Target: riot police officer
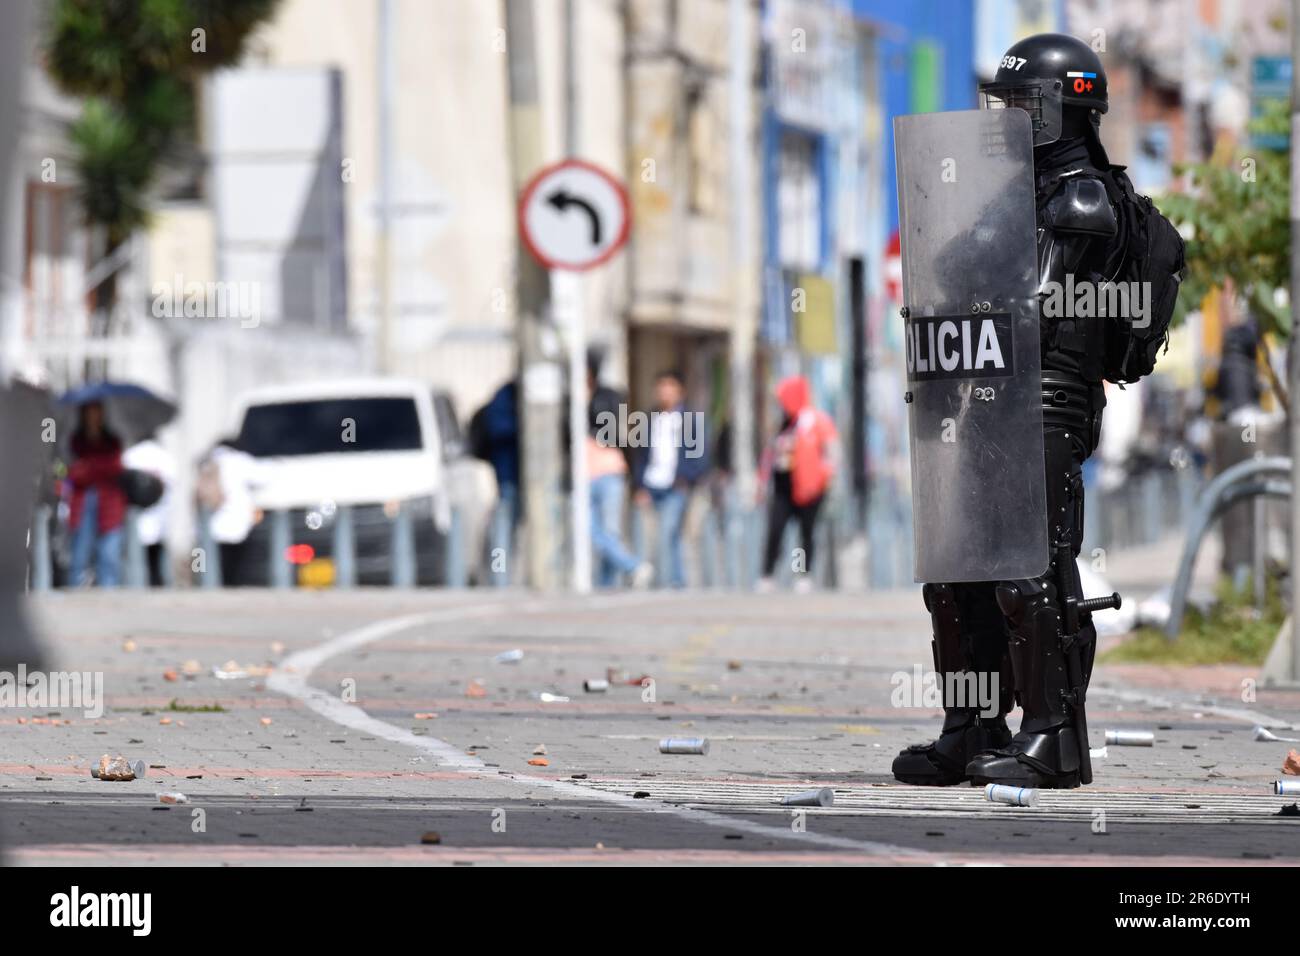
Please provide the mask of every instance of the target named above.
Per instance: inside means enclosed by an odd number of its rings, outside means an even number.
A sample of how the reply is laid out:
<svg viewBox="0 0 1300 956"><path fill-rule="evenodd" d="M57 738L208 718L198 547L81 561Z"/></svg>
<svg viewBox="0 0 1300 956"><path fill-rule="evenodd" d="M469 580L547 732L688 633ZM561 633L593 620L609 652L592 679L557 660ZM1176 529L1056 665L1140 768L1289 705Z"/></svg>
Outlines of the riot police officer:
<svg viewBox="0 0 1300 956"><path fill-rule="evenodd" d="M893 761L893 775L902 782L926 785L994 782L1033 787L1066 788L1090 782L1084 702L1097 640L1089 609L1118 605L1118 599L1084 601L1075 562L1083 540L1083 490L1080 466L1096 447L1105 400L1102 384L1122 336L1107 333L1110 317L1040 317L1041 370L1049 567L1041 576L1018 580L924 584L923 598L931 618L936 669L942 678L971 671L995 675L1000 692L993 706L946 696L943 727L936 741L907 748ZM1105 282L1118 272L1124 260L1122 197L1099 137L1100 119L1108 107L1106 75L1099 57L1086 43L1067 35L1045 34L1024 39L1008 49L992 82L980 85L983 109L1025 109L1032 121L1039 299L1055 284ZM1019 731L1012 737L1006 721L1013 692L1024 713Z"/></svg>

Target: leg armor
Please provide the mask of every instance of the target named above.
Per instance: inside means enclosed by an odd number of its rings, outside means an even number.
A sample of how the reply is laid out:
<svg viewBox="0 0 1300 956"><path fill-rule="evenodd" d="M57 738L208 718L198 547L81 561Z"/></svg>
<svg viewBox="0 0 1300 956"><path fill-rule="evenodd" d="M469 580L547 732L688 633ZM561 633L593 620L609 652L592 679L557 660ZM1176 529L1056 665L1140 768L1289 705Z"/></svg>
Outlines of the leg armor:
<svg viewBox="0 0 1300 956"><path fill-rule="evenodd" d="M892 765L895 777L905 783L941 786L967 782L966 764L984 749L1006 745L1011 738L1003 717L1010 708L1012 683L1007 661L1005 628L990 584L961 585L925 584L922 594L932 619L934 668L944 690L944 722L939 738L931 743L912 746L901 752ZM957 692L973 686L978 689L995 689L995 701L969 700ZM974 681L959 678L969 674Z"/></svg>
<svg viewBox="0 0 1300 956"><path fill-rule="evenodd" d="M1088 607L1111 606L1109 598L1084 602L1075 561L1083 540L1083 488L1080 465L1091 446L1078 443L1076 430L1049 425L1046 434L1046 464L1052 561L1045 575L1037 579L1000 583L996 589L997 602L1010 630L1009 650L1017 698L1024 712L1021 728L1009 746L991 750L976 757L966 769L974 783L997 782L1033 787L1074 787L1091 781L1084 703L1095 650L1095 633Z"/></svg>

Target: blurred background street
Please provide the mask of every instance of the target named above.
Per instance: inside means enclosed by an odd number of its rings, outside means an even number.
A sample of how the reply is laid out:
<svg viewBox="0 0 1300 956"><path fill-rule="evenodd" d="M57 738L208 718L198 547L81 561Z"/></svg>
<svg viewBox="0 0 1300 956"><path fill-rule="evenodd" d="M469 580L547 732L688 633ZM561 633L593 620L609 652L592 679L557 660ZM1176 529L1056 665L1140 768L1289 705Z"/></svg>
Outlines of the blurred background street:
<svg viewBox="0 0 1300 956"><path fill-rule="evenodd" d="M1151 732L1153 747L1107 747L1094 761L1097 783L1082 790L1046 793L1035 810L989 804L978 788L900 788L888 773L893 754L932 731L938 708L896 704L897 675L910 676L929 626L910 592L877 592L870 597L761 595L738 605L725 595L696 594L542 598L512 591L490 606L462 594L151 595L141 599L99 592L37 603L59 661L104 670L109 690L103 719L21 709L5 721L10 753L0 765L0 819L14 864L398 863L866 862L1247 863L1290 860L1289 820L1277 814L1292 798L1267 795L1288 744L1255 741L1254 725L1300 720L1300 693L1266 690L1249 706L1238 695L1252 668L1226 665L1169 671L1148 665L1102 665L1093 681L1089 711L1097 744L1110 729ZM146 778L117 784L92 779L86 767L111 743L148 763ZM834 806L793 811L780 798L818 787L834 788ZM657 741L667 737L708 737L708 755L661 755ZM154 792L184 792L190 803L160 807ZM586 692L584 682L608 678L608 690ZM252 676L220 678L231 662Z"/></svg>

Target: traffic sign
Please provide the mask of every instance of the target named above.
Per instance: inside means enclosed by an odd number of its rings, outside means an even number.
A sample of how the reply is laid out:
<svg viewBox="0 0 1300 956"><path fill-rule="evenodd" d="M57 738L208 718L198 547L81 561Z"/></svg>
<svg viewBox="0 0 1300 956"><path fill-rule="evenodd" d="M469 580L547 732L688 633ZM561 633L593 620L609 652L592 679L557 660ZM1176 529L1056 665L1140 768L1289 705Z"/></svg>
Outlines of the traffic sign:
<svg viewBox="0 0 1300 956"><path fill-rule="evenodd" d="M568 159L544 169L532 178L521 194L518 209L519 227L525 246L537 261L548 268L583 271L604 263L626 243L630 229L630 206L625 188L607 172L584 160Z"/></svg>

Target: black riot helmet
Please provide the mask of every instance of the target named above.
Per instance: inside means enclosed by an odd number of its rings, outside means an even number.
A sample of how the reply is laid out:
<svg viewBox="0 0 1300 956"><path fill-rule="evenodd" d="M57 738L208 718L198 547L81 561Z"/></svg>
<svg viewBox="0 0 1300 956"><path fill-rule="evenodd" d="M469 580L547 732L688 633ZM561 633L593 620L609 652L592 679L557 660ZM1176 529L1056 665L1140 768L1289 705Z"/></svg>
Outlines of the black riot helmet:
<svg viewBox="0 0 1300 956"><path fill-rule="evenodd" d="M1017 42L1007 50L992 81L979 85L984 108L1018 108L1026 110L1032 118L1035 146L1043 146L1061 138L1064 124L1063 113L1067 109L1087 118L1094 127L1099 123L1099 115L1108 109L1106 76L1098 54L1085 42L1066 34L1038 34Z"/></svg>

